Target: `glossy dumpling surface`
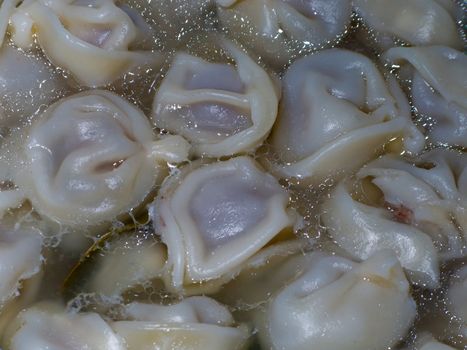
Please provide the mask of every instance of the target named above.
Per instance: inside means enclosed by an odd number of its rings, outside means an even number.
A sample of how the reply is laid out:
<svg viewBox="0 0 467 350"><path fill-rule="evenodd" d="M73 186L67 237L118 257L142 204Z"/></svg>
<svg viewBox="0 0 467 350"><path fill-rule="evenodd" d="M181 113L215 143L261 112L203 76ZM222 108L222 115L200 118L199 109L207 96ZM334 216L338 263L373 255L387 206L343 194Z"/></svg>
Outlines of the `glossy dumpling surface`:
<svg viewBox="0 0 467 350"><path fill-rule="evenodd" d="M274 65L284 64L301 53L329 45L337 40L345 31L350 22L351 14L351 2L347 0L266 0L234 1L217 0L219 17L222 25L226 27L230 32L246 45L252 48L260 55Z"/></svg>
<svg viewBox="0 0 467 350"><path fill-rule="evenodd" d="M209 62L197 57L184 53L177 54L155 97L152 117L156 126L184 136L192 143L195 154L201 156L219 157L256 149L269 133L275 121L279 97L272 80L265 71L242 51L231 43L224 41L223 45L228 53L235 61L235 65Z"/></svg>
<svg viewBox="0 0 467 350"><path fill-rule="evenodd" d="M315 253L306 270L296 276L296 279L278 293L271 301L259 318L261 339L265 348L290 350L307 349L316 349L377 350L391 347L404 337L416 315L416 305L410 295L408 283L396 257L388 252L381 252L360 264L335 256L330 256L320 253Z"/></svg>
<svg viewBox="0 0 467 350"><path fill-rule="evenodd" d="M429 134L433 142L467 147L467 57L460 51L444 46L431 46L407 48L400 47L390 49L382 57L396 66L402 66L401 75L411 80L411 91L413 103L419 113L433 119L435 124L431 129Z"/></svg>
<svg viewBox="0 0 467 350"><path fill-rule="evenodd" d="M342 49L330 49L321 51L296 61L289 69L284 78L283 97L280 112L271 137L271 144L281 163L272 168L280 175L286 177L296 177L314 182L318 182L330 174L354 170L376 156L376 150L395 137L403 137L405 149L415 153L420 151L424 144L423 136L411 121L409 104L392 76L386 82L372 61L360 54Z"/></svg>
<svg viewBox="0 0 467 350"><path fill-rule="evenodd" d="M15 229L6 227L2 225L0 229L0 312L7 302L18 295L18 291L22 281L31 277L39 272L42 264L42 256L41 254L43 238L38 230L28 229Z"/></svg>
<svg viewBox="0 0 467 350"><path fill-rule="evenodd" d="M32 349L45 350L81 350L85 349L106 350L122 350L126 349L122 340L118 337L107 323L102 317L95 313L75 313L65 311L61 305L50 303L43 303L22 311L9 328L9 333L11 336L6 342L6 348L13 350L28 350Z"/></svg>
<svg viewBox="0 0 467 350"><path fill-rule="evenodd" d="M60 100L45 111L29 129L26 145L20 137L18 153L25 158L20 164L11 164L13 181L31 202L37 211L61 223L73 225L78 223L85 226L112 220L118 215L128 211L143 201L157 182L162 180L167 168L167 162L178 162L186 159L188 152L188 144L179 136L170 136L157 140L147 119L142 112L121 97L109 92L98 90L92 90Z"/></svg>
<svg viewBox="0 0 467 350"><path fill-rule="evenodd" d="M125 311L128 321L119 321L112 324L113 329L123 338L129 350L148 350L156 348L161 350L182 349L204 350L231 349L243 349L249 334L245 327L237 327L230 313L226 307L207 297L190 297L176 304L166 306L162 305L134 303L125 306Z"/></svg>
<svg viewBox="0 0 467 350"><path fill-rule="evenodd" d="M48 58L56 65L70 72L81 84L92 87L102 86L112 82L135 67L159 64L162 56L146 51L133 51L129 49L138 37L140 29L127 12L115 4L114 0L99 0L85 1L63 0L31 0L24 2L13 11L10 21L13 42L19 46L25 48L32 45L34 31L39 43Z"/></svg>
<svg viewBox="0 0 467 350"><path fill-rule="evenodd" d="M462 42L456 22L457 20L451 12L449 7L445 7L444 1L432 0L395 0L389 2L382 0L354 0L353 4L356 11L363 19L370 28L383 35L393 36L415 46L438 45L444 45L459 49L462 49Z"/></svg>
<svg viewBox="0 0 467 350"><path fill-rule="evenodd" d="M284 229L293 226L295 217L287 208L289 198L288 194L272 176L259 169L258 165L249 157L237 157L226 161L203 165L191 171L189 166L182 170L182 175L166 179L151 211L156 231L162 235L162 240L168 245L168 262L172 270L172 287L178 290L183 289L183 285L219 278L229 273L260 250L274 237Z"/></svg>

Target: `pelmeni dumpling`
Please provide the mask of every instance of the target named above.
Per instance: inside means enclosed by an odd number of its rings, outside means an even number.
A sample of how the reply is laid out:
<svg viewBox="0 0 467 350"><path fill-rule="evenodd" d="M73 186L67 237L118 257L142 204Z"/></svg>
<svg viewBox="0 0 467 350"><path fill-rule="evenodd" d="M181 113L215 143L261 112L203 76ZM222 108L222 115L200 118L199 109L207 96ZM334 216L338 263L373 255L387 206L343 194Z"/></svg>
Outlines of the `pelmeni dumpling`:
<svg viewBox="0 0 467 350"><path fill-rule="evenodd" d="M410 294L409 285L396 256L386 250L373 256L360 264L335 256L330 256L320 253L313 253L306 270L296 276L296 279L278 293L266 307L263 312L258 312L259 335L265 348L271 349L296 350L306 349L321 350L345 349L350 350L378 350L392 347L404 337L416 316L416 305Z"/></svg>
<svg viewBox="0 0 467 350"><path fill-rule="evenodd" d="M51 303L42 303L25 310L20 313L9 327L8 332L8 336L3 344L6 349L15 350L47 349L52 350L81 350L85 349L102 350L125 350L127 349L121 338L115 333L107 322L102 317L95 313L78 313L65 311L62 305Z"/></svg>
<svg viewBox="0 0 467 350"><path fill-rule="evenodd" d="M361 54L341 49L329 49L310 55L295 62L289 69L284 78L283 98L278 119L272 132L271 143L280 163L271 165L272 171L283 177L293 177L316 183L330 175L336 176L338 172L355 170L377 155L377 150L393 138L402 137L406 150L415 153L420 152L424 145L424 138L411 121L409 104L392 76L386 81L371 60Z"/></svg>
<svg viewBox="0 0 467 350"><path fill-rule="evenodd" d="M218 14L221 24L228 30L230 34L238 38L242 43L251 48L273 65L284 65L294 58L306 52L328 46L343 36L350 22L351 16L351 0L311 0L307 1L291 0L251 0L247 1L227 0L216 0L218 7Z"/></svg>
<svg viewBox="0 0 467 350"><path fill-rule="evenodd" d="M9 228L2 225L0 228L0 313L7 303L19 294L19 289L23 281L32 277L40 271L43 258L41 254L43 237L39 231L35 229Z"/></svg>
<svg viewBox="0 0 467 350"><path fill-rule="evenodd" d="M415 158L404 160L403 158L387 155L365 166L358 174L358 178L374 177L372 182L384 192L386 201L395 208L402 205L416 213L413 219L416 221L420 219L436 222L437 228L431 228L432 232L442 232L448 238L444 245L447 249L445 256L458 257L462 255L462 237L467 240L467 154L453 150L445 149L434 149ZM402 185L397 189L387 182L392 175L407 179L413 176L412 189L420 191L411 198L406 189L406 194L402 193ZM461 230L453 230L449 224L442 220L442 216L436 215L432 210L438 210L451 213L445 216L452 216L456 221L455 225ZM426 212L423 216L423 210L419 207L423 202L432 208L430 215ZM431 214L437 218L429 219Z"/></svg>
<svg viewBox="0 0 467 350"><path fill-rule="evenodd" d="M181 349L204 350L232 349L239 350L244 348L249 336L248 329L243 326L236 326L231 314L226 307L207 297L190 297L176 304L165 306L161 305L134 303L125 306L124 313L131 320L114 322L111 326L117 334L123 338L128 350L146 350L157 349L164 350Z"/></svg>
<svg viewBox="0 0 467 350"><path fill-rule="evenodd" d="M322 220L329 233L339 246L358 259L365 259L380 249L393 249L400 259L402 266L408 270L412 282L420 283L430 288L437 288L439 280L439 259L443 260L465 256L466 235L465 230L467 199L464 183L467 166L467 156L451 150L433 150L415 159L415 163L392 155L387 155L368 164L357 173L357 178L362 181L369 179L382 195L375 202L366 204L353 198L350 189L344 183L340 183L323 206Z"/></svg>
<svg viewBox="0 0 467 350"><path fill-rule="evenodd" d="M434 120L435 124L431 129L429 134L433 142L467 147L467 56L462 52L445 46L431 46L429 47L415 47L409 48L399 47L388 50L382 57L387 61L392 63L394 67L402 66L400 73L403 78L411 79L411 92L413 104L421 115L429 117Z"/></svg>
<svg viewBox="0 0 467 350"><path fill-rule="evenodd" d="M134 68L151 65L162 64L162 55L148 51L132 51L131 48L138 36L139 27L126 12L115 4L115 0L26 0L13 11L10 20L10 30L12 34L12 41L21 48L29 48L33 42L33 34L36 34L39 43L48 58L56 65L68 71L83 85L93 87L105 85L112 82Z"/></svg>
<svg viewBox="0 0 467 350"><path fill-rule="evenodd" d="M208 62L200 58L184 53L177 54L155 97L152 118L156 126L185 137L192 143L194 153L199 156L218 157L231 155L252 150L259 146L269 133L276 119L279 97L272 80L264 70L243 52L231 43L223 40L223 46L235 61L235 65Z"/></svg>
<svg viewBox="0 0 467 350"><path fill-rule="evenodd" d="M389 36L400 39L414 46L439 45L449 46L458 49L463 48L463 43L456 23L457 19L451 12L453 6L447 7L445 1L437 0L391 0L390 2L383 0L353 0L353 5L355 10L363 19L369 28L375 30L378 35ZM459 14L462 11L458 9Z"/></svg>
<svg viewBox="0 0 467 350"><path fill-rule="evenodd" d="M275 178L260 169L250 157L237 157L229 160L205 165L187 166L178 174L168 178L163 184L158 196L150 209L156 232L161 234L163 242L168 246L168 263L170 275L169 288L182 293L193 285L234 275L237 269L283 230L292 228L296 219L295 213L288 209L289 195L279 184Z"/></svg>
<svg viewBox="0 0 467 350"><path fill-rule="evenodd" d="M35 121L27 132L27 137L18 137L19 141L10 149L11 157L20 157L10 161L11 180L31 203L36 211L62 224L87 226L109 221L139 205L152 190L155 184L161 181L167 173L167 162L180 162L187 159L189 147L186 141L179 136L170 136L157 140L149 121L140 110L122 98L110 92L99 90L91 90L61 100L51 106Z"/></svg>

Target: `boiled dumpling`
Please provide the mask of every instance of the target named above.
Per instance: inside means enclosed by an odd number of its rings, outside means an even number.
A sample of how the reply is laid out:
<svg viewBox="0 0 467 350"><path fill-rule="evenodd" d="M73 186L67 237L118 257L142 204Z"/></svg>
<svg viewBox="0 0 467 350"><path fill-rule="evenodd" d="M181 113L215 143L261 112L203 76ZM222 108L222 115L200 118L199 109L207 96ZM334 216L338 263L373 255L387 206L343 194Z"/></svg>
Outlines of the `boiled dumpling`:
<svg viewBox="0 0 467 350"><path fill-rule="evenodd" d="M102 317L95 313L78 313L65 311L61 305L50 303L42 303L28 309L21 311L15 320L9 327L8 332L9 335L4 342L5 349L14 350L81 350L85 349L100 350L125 350L127 349L120 337L116 335L112 329Z"/></svg>
<svg viewBox="0 0 467 350"><path fill-rule="evenodd" d="M116 5L114 0L86 0L82 1L68 0L26 0L13 11L10 20L12 39L15 44L23 48L31 47L33 40L33 32L37 35L38 42L49 59L58 66L70 72L81 84L92 87L105 85L112 82L134 68L162 63L162 55L146 51L134 51L130 49L138 37L139 28L129 15L121 8Z"/></svg>
<svg viewBox="0 0 467 350"><path fill-rule="evenodd" d="M405 149L416 154L425 146L423 136L413 124L410 117L410 108L401 90L392 77L388 78L388 85L372 61L360 54L342 49L330 49L319 52L296 61L289 69L284 78L283 98L278 118L272 133L271 140L272 147L280 162L271 165L271 170L283 177L292 177L316 183L330 175L337 176L342 172L355 170L377 155L377 150L390 140L397 137L403 137Z"/></svg>
<svg viewBox="0 0 467 350"><path fill-rule="evenodd" d="M416 305L410 294L409 285L397 259L392 253L385 251L371 257L360 264L335 256L329 256L322 253L312 253L313 257L308 262L307 269L295 276L295 280L291 282L276 295L266 307L264 311L258 311L259 334L265 348L289 350L309 349L318 350L379 350L391 347L402 340L414 320L416 313Z"/></svg>
<svg viewBox="0 0 467 350"><path fill-rule="evenodd" d="M431 239L427 234L417 228L397 221L394 217L398 215L404 215L402 209L400 214L393 214L388 210L381 208L377 208L363 204L353 199L348 188L341 182L331 194L330 198L323 207L322 221L327 228L330 235L337 243L341 247L357 259L365 259L381 249L391 249L396 252L404 268L408 269L412 282L419 283L431 288L439 287L439 261L437 252Z"/></svg>
<svg viewBox="0 0 467 350"><path fill-rule="evenodd" d="M170 271L170 281L171 289L182 292L190 286L229 276L283 230L289 229L295 224L296 216L288 207L289 195L279 184L275 178L261 170L250 157L237 157L226 161L203 165L184 167L180 174L168 178L163 184L158 196L150 209L156 232L161 234L163 242L168 246L168 263Z"/></svg>
<svg viewBox="0 0 467 350"><path fill-rule="evenodd" d="M186 160L188 153L188 144L179 136L170 136L157 140L147 119L142 112L121 97L106 91L96 90L82 93L63 99L48 108L32 125L27 132L27 139L21 133L7 155L11 156L10 164L11 179L38 212L62 224L87 226L109 221L139 205L152 190L154 185L163 179L167 172L167 162L178 162Z"/></svg>
<svg viewBox="0 0 467 350"><path fill-rule="evenodd" d="M186 137L193 145L194 153L199 156L218 157L230 155L254 149L259 146L269 133L276 118L278 102L278 94L272 81L268 74L242 51L231 43L223 40L223 46L235 61L235 65L208 62L200 58L184 53L177 54L155 97L152 117L156 126Z"/></svg>
<svg viewBox="0 0 467 350"><path fill-rule="evenodd" d="M406 42L414 46L437 45L441 45L450 46L457 49L462 49L463 43L456 23L457 19L451 12L453 7L445 7L445 2L438 0L393 0L389 1L381 0L353 0L354 10L361 16L369 28L376 31L377 35L388 36L401 39ZM457 9L460 14L462 9Z"/></svg>
<svg viewBox="0 0 467 350"><path fill-rule="evenodd" d="M405 211L406 217L399 218L403 222L413 224L428 233L438 242L438 248L441 252L440 256L445 259L462 257L465 253L465 243L467 239L467 154L447 149L434 149L414 159L410 162L394 156L385 156L365 166L358 174L358 178L373 177L372 182L383 191L386 203L397 216L400 211ZM397 187L390 183L392 180L403 181L407 184L407 188L401 186Z"/></svg>
<svg viewBox="0 0 467 350"><path fill-rule="evenodd" d="M230 313L226 307L207 297L190 297L176 304L170 305L160 305L136 303L125 305L125 315L131 320L114 322L112 326L115 332L123 338L128 350L149 350L156 349L165 350L180 349L203 350L234 349L238 350L243 349L249 336L247 328L243 326L237 327Z"/></svg>
<svg viewBox="0 0 467 350"><path fill-rule="evenodd" d="M445 46L432 46L428 47L421 47L405 48L401 47L389 49L382 58L392 63L395 68L401 66L400 74L402 78L408 78L411 82L411 92L413 105L421 115L431 118L434 122L429 134L435 143L439 143L467 147L467 58L463 52Z"/></svg>
<svg viewBox="0 0 467 350"><path fill-rule="evenodd" d="M23 281L30 278L35 275L40 271L43 258L41 254L43 238L41 232L35 229L21 228L11 228L1 225L0 228L0 313L9 301L19 294L19 289Z"/></svg>
<svg viewBox="0 0 467 350"><path fill-rule="evenodd" d="M322 222L328 227L329 233L339 246L358 259L366 259L376 251L383 249L393 249L397 254L403 267L407 269L412 281L432 288L437 287L439 280L439 259L445 260L464 256L466 238L465 229L466 197L464 181L467 157L457 152L448 150L434 150L424 154L412 162L393 155L387 155L368 164L357 173L357 178L364 181L368 178L381 194L381 198L365 203L352 198L351 191L345 183L340 183L323 206ZM453 219L458 217L457 224Z"/></svg>
<svg viewBox="0 0 467 350"><path fill-rule="evenodd" d="M350 23L351 15L351 0L310 0L306 1L292 0L250 0L246 1L228 0L216 0L218 7L218 15L223 26L228 29L229 33L239 39L242 43L251 48L273 65L284 65L292 59L306 52L328 46L338 40L345 32Z"/></svg>

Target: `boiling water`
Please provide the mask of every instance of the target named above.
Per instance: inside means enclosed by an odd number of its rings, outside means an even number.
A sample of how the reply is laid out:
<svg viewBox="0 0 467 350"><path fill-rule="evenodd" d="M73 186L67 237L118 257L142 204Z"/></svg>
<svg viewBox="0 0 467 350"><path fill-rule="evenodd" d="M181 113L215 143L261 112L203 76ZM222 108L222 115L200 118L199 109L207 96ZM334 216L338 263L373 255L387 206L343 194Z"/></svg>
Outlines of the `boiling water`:
<svg viewBox="0 0 467 350"><path fill-rule="evenodd" d="M38 217L27 204L3 219L8 222L30 221L48 233L43 279L38 297L30 303L45 299L59 299L68 303L70 307L81 310L96 310L114 318L119 316L119 300L103 299L96 295L86 293L84 286L100 256L113 252L112 238L108 241L98 239L109 231L118 231L125 222L114 222L112 228L104 227L88 232L67 232L63 227ZM147 70L125 75L121 80L106 87L132 102L148 115L155 93L170 65L170 61L176 51L183 50L211 61L224 62L230 60L216 42L216 34L226 32L216 20L215 13L208 7L198 9L201 15L194 20L189 12L189 7L183 0L175 9L152 0L145 1L129 0L128 5L140 12L155 30L151 46L167 53L167 61L161 70ZM415 288L413 294L418 303L418 319L401 347L411 341L418 329L431 331L436 337L454 345L459 343L459 325L446 308L445 297L447 283L459 268L467 264L467 259L461 259L442 266L442 287L432 292ZM304 189L296 183L283 183L290 191L292 204L304 218L304 224L299 234L307 238L316 248L342 253L326 234L326 228L321 225L319 206L335 184L330 178L318 186ZM33 83L29 91L5 97L5 115L19 115L22 123L18 125L8 125L0 129L0 143L7 144L11 135L29 123L48 106L39 104L48 81ZM376 36L366 28L359 18L354 17L346 34L333 45L362 53L371 58L379 65L378 57L381 53L375 40ZM127 249L136 249L146 241L157 242L158 238L151 230L143 213L139 212L125 221L137 223L134 234L122 236ZM135 300L159 302L171 302L176 298L165 292L160 284L148 283L125 294L124 300ZM51 92L54 100L71 95L83 89L61 70L47 64L51 79L60 79L60 89ZM243 305L224 296L230 285L228 285L217 294L220 301L229 301L231 309L240 320L248 317L246 311L256 305ZM267 65L261 57L250 51L251 56L270 73L280 78L288 65L281 67ZM272 159L276 157L265 143L254 156L260 161L266 158ZM24 99L31 105L38 105L35 112L31 118L24 110ZM432 121L420 115L415 114L418 122L424 127L429 128ZM400 140L395 140L387 147L393 152L400 152ZM99 248L89 252L88 257L78 264L85 251L97 242ZM42 62L48 62L39 52L31 56ZM313 52L314 48L304 47L299 53ZM378 200L378 192L372 198L358 198L364 200ZM3 160L13 156L2 154Z"/></svg>

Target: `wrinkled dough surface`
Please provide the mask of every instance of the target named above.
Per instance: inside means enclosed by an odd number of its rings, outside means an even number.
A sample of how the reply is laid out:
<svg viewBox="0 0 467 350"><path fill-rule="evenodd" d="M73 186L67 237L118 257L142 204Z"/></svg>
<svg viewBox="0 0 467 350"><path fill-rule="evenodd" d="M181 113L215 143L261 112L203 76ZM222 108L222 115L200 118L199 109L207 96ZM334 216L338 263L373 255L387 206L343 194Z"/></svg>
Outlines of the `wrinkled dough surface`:
<svg viewBox="0 0 467 350"><path fill-rule="evenodd" d="M295 0L266 0L232 1L217 0L219 17L222 25L248 47L253 48L259 55L263 56L274 65L282 65L303 52L308 52L314 49L325 47L338 40L345 31L350 22L351 14L351 5L349 0L309 0L305 1Z"/></svg>
<svg viewBox="0 0 467 350"><path fill-rule="evenodd" d="M375 350L392 346L403 337L416 316L416 305L409 292L409 285L397 259L392 253L386 251L373 256L359 265L343 258L316 253L304 272L296 276L296 280L283 289L273 298L263 314L258 317L260 324L260 336L266 348L294 350L312 348L318 350L322 349ZM382 320L381 314L387 315Z"/></svg>
<svg viewBox="0 0 467 350"><path fill-rule="evenodd" d="M416 228L394 221L390 213L386 210L365 205L353 200L344 184L339 184L332 194L329 200L324 204L322 218L323 222L328 228L328 232L338 245L357 259L365 259L383 249L392 249L397 255L403 267L409 270L412 281L433 288L437 287L439 282L439 268L438 256L432 241L428 235Z"/></svg>
<svg viewBox="0 0 467 350"><path fill-rule="evenodd" d="M176 162L185 160L188 153L188 144L179 136L169 136L157 141L149 122L141 111L122 98L112 93L100 90L91 90L59 101L47 109L29 129L27 143L18 145L25 158L22 165L14 164L13 182L21 189L37 211L61 223L70 224L91 225L114 219L118 215L128 211L143 201L157 181L161 181L165 171L167 161Z"/></svg>
<svg viewBox="0 0 467 350"><path fill-rule="evenodd" d="M421 114L435 119L435 124L431 129L429 134L434 142L465 147L467 146L467 57L460 51L444 46L430 46L407 48L399 47L388 50L383 56L385 60L402 67L411 67L409 77L412 81L411 91L413 104Z"/></svg>
<svg viewBox="0 0 467 350"><path fill-rule="evenodd" d="M150 210L154 220L156 232L160 232L163 240L168 246L168 261L172 268L172 283L174 288L183 289L183 283L192 283L215 279L229 273L256 253L284 228L292 226L294 218L287 208L288 202L288 194L272 176L262 171L252 159L247 157L237 157L227 161L200 166L191 171L189 167L182 169L182 175L166 180L158 197Z"/></svg>
<svg viewBox="0 0 467 350"><path fill-rule="evenodd" d="M392 77L387 84L373 63L363 55L342 49L328 49L298 60L290 67L284 78L283 98L277 121L272 132L271 143L275 152L284 166L277 169L278 173L288 177L310 178L315 177L316 181L329 174L344 170L354 170L375 156L375 151L391 139L398 136L403 138L405 149L415 153L420 152L424 145L423 135L418 131L411 121L408 103Z"/></svg>
<svg viewBox="0 0 467 350"><path fill-rule="evenodd" d="M127 72L137 67L161 64L161 55L145 51L132 51L128 48L138 37L140 29L128 14L116 5L113 0L96 0L86 3L75 2L71 0L32 0L23 2L19 7L15 9L10 19L11 25L12 39L15 44L23 48L31 47L33 40L33 32L35 32L39 43L47 57L56 65L70 72L83 85L93 87L109 84Z"/></svg>
<svg viewBox="0 0 467 350"><path fill-rule="evenodd" d="M444 45L459 49L463 46L456 22L457 20L450 11L451 9L444 7L442 2L437 0L393 0L389 2L382 0L354 0L353 5L355 10L363 19L369 27L371 29L375 30L381 34L395 36L414 46L439 45Z"/></svg>
<svg viewBox="0 0 467 350"><path fill-rule="evenodd" d="M358 181L368 179L381 191L382 198L378 200L379 204L373 203L369 205L361 203L351 197L349 190L341 182L323 207L323 222L329 229L329 233L339 245L356 258L364 259L377 250L390 248L396 252L404 268L408 269L412 282L421 283L433 289L438 283L438 261L462 257L466 254L465 249L466 235L465 231L466 209L465 177L467 164L465 155L452 150L436 149L413 159L405 159L392 155L386 155L368 164L357 173Z"/></svg>
<svg viewBox="0 0 467 350"><path fill-rule="evenodd" d="M467 239L467 216L466 212L467 202L467 156L463 153L446 149L434 149L416 158L407 160L388 155L374 161L359 171L358 177L363 178L368 176L373 177L372 182L383 191L387 204L395 210L402 208L408 209L408 217L399 217L403 222L417 227L431 236L437 247L443 259L458 258L465 254L465 243ZM400 186L395 186L393 181L397 181Z"/></svg>
<svg viewBox="0 0 467 350"><path fill-rule="evenodd" d="M235 61L236 67L229 64L212 63L184 53L177 54L155 97L152 118L156 126L184 136L194 145L194 154L201 156L218 157L231 155L256 149L270 132L277 114L278 98L273 82L265 71L238 48L228 41L222 41L226 51Z"/></svg>

